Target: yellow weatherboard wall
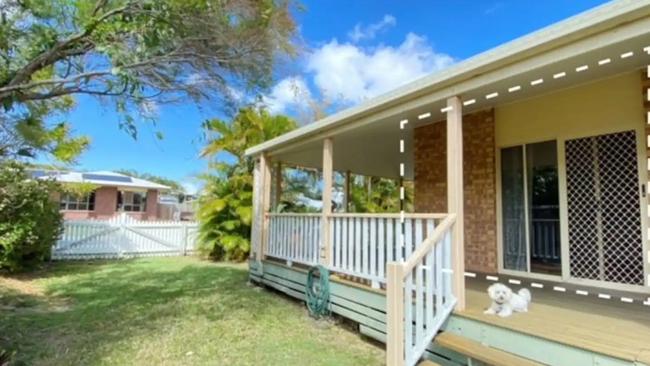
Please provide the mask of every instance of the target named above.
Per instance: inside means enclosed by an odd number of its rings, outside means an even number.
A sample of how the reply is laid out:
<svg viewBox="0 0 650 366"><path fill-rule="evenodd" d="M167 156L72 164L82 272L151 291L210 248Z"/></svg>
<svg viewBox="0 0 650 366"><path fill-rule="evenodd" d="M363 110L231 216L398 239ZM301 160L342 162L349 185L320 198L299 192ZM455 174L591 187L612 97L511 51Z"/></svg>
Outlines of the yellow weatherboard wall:
<svg viewBox="0 0 650 366"><path fill-rule="evenodd" d="M644 122L643 98L640 88L640 76L637 71L604 80L496 108L495 113L495 140L497 147L501 147L560 138L566 139L590 136L612 132L634 129L643 134Z"/></svg>

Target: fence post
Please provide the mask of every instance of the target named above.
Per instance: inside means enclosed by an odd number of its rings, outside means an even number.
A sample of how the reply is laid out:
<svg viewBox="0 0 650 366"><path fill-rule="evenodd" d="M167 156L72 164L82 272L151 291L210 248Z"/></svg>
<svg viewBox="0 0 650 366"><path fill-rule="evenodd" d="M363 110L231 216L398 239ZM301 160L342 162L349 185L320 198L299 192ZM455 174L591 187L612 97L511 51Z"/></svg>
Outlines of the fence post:
<svg viewBox="0 0 650 366"><path fill-rule="evenodd" d="M403 366L405 363L404 357L405 353L404 336L404 300L402 264L394 262L387 263L387 289L386 293L387 307L387 331L386 346L387 350L386 357L386 364L390 366Z"/></svg>
<svg viewBox="0 0 650 366"><path fill-rule="evenodd" d="M187 223L183 223L183 245L182 256L186 256L187 254L188 235L188 228Z"/></svg>

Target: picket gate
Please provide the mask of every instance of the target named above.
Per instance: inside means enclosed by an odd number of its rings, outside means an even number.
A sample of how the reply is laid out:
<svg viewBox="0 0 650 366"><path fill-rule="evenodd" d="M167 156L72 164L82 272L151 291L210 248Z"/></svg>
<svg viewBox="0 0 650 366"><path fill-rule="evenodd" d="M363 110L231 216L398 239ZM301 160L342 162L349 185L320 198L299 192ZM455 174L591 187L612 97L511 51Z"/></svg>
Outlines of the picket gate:
<svg viewBox="0 0 650 366"><path fill-rule="evenodd" d="M139 221L123 213L108 220L71 220L65 221L63 234L52 249L52 260L124 258L147 256L167 256L192 254L195 250L199 225L195 222L171 221Z"/></svg>

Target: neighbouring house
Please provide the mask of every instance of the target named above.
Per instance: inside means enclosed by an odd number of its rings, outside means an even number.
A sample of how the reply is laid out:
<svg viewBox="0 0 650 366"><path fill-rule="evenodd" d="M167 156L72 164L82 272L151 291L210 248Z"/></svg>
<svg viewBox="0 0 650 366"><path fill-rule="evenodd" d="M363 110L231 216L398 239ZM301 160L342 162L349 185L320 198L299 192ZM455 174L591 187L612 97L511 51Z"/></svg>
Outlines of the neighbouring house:
<svg viewBox="0 0 650 366"><path fill-rule="evenodd" d="M183 195L164 194L159 196L159 206L158 211L159 217L179 221L194 221L198 202L195 195L181 194Z"/></svg>
<svg viewBox="0 0 650 366"><path fill-rule="evenodd" d="M158 207L158 198L161 193L169 189L169 187L153 182L109 171L82 172L37 170L32 170L32 176L39 179L52 179L63 184L75 184L84 183L91 184L97 187L94 191L86 195L78 196L68 193L60 193L54 198L60 202L60 209L66 220L94 219L108 219L122 212L138 220L159 220Z"/></svg>
<svg viewBox="0 0 650 366"><path fill-rule="evenodd" d="M307 268L320 264L330 269L330 311L358 323L361 333L386 343L388 365L416 365L423 357L444 365L491 364L526 365L650 365L650 255L647 187L650 152L650 0L614 1L508 43L382 95L249 149L247 155L254 158L254 214L249 279L304 300ZM322 170L323 201L331 202L334 171L414 181L415 212L385 214L333 212L331 205L323 205L321 214L276 213L282 164ZM533 291L530 311L507 318L482 314L491 302L484 290L494 281Z"/></svg>

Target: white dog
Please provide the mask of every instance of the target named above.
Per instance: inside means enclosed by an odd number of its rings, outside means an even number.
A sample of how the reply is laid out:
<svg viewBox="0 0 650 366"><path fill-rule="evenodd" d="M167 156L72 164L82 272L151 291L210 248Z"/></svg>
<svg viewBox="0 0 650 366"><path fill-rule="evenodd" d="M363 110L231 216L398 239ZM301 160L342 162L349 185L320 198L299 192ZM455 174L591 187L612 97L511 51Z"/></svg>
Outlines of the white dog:
<svg viewBox="0 0 650 366"><path fill-rule="evenodd" d="M487 291L489 296L492 300L492 305L483 313L493 315L495 314L501 317L507 317L512 315L513 311L518 312L527 312L529 303L531 302L531 294L529 290L525 288L520 289L518 293L514 293L510 288L505 285L500 283L497 283L490 286Z"/></svg>

